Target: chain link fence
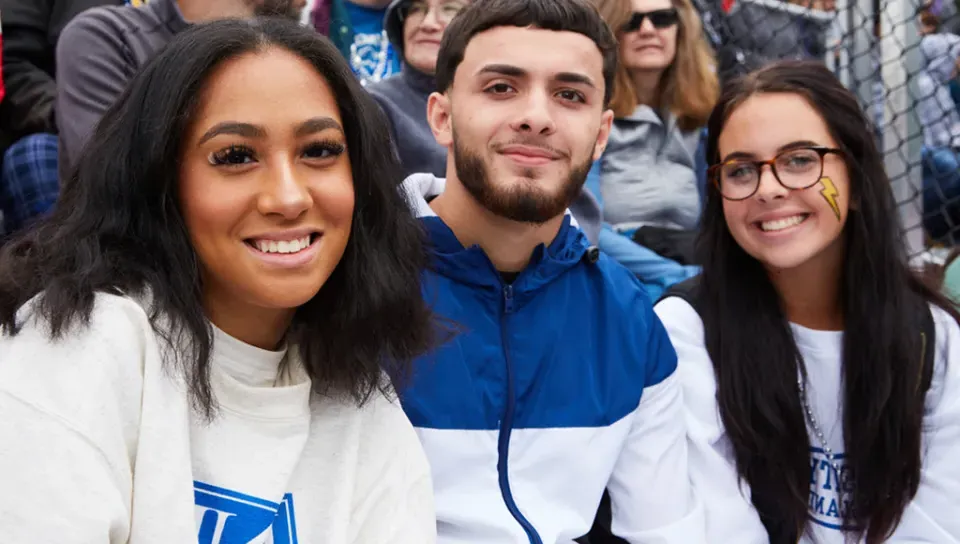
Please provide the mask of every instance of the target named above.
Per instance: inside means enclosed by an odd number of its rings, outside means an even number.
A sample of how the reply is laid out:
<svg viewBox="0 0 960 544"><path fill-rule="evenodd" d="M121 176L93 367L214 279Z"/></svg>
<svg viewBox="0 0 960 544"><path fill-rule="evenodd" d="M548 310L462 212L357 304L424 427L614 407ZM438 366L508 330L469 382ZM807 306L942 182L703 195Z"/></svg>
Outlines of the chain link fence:
<svg viewBox="0 0 960 544"><path fill-rule="evenodd" d="M857 97L873 122L900 210L902 224L911 256L917 262L940 262L960 238L960 86L957 82L957 60L960 55L960 17L954 0L693 0L703 19L705 31L718 54L721 79L732 77L777 58L821 58Z"/></svg>

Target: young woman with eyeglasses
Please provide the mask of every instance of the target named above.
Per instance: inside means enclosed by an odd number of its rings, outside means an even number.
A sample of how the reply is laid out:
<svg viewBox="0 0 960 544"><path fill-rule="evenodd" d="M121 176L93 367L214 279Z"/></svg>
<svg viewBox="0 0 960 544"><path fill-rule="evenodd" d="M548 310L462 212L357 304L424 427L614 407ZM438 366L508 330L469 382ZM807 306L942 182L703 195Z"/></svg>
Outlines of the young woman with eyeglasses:
<svg viewBox="0 0 960 544"><path fill-rule="evenodd" d="M896 203L869 125L856 100L820 62L785 62L764 68L728 85L710 119L707 155L712 165L698 251L704 272L655 306L678 353L687 410L692 482L705 507L711 541L739 543L960 542L960 462L960 330L954 308L910 269L901 234Z"/></svg>
<svg viewBox="0 0 960 544"><path fill-rule="evenodd" d="M677 263L690 264L694 232L701 210L697 156L703 126L719 94L713 54L704 36L698 13L689 0L594 0L605 21L615 31L619 44L620 65L617 71L611 105L615 118L608 145L587 186L603 204L603 220L607 225L600 235L599 247L637 275L654 298L670 284L697 272L689 267L682 267Z"/></svg>

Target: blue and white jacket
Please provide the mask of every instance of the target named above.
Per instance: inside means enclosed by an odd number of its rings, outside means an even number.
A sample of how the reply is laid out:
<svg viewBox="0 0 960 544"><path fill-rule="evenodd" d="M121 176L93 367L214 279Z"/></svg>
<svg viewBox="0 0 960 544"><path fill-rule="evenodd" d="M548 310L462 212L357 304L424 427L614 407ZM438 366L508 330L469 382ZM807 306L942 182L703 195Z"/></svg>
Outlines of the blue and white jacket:
<svg viewBox="0 0 960 544"><path fill-rule="evenodd" d="M443 180L418 173L404 182L412 203L427 228L432 244L432 270L426 273L423 292L436 313L457 323L459 335L419 362L415 376L400 400L419 434L432 467L440 544L568 544L589 532L605 488L611 495L614 533L632 543L705 543L703 509L696 505L689 482L685 428L675 352L642 287L628 271L601 254L595 261L587 257L588 241L568 218L549 247L538 246L528 267L508 286L479 247L464 248L446 225L432 212L425 199L443 191Z"/></svg>

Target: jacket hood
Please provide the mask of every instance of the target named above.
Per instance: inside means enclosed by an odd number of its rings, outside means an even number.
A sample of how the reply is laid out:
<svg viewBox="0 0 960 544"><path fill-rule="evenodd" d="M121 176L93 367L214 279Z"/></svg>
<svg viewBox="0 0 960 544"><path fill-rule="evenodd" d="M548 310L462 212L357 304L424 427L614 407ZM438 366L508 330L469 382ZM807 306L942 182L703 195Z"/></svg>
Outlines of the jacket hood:
<svg viewBox="0 0 960 544"><path fill-rule="evenodd" d="M403 48L404 44L402 23L400 19L400 9L404 4L409 4L413 0L394 0L388 5L384 19L384 29L391 44L396 51L403 57Z"/></svg>
<svg viewBox="0 0 960 544"><path fill-rule="evenodd" d="M500 275L479 246L464 247L445 223L437 217L428 203L429 199L442 193L445 186L445 179L428 174L413 174L404 180L403 187L409 205L425 226L429 240L433 267L437 273L463 283L484 287L493 287L498 290L503 286ZM585 235L579 229L569 210L567 210L564 222L555 239L547 246L541 244L535 249L530 262L515 282L518 291L529 293L550 282L583 259L590 245Z"/></svg>

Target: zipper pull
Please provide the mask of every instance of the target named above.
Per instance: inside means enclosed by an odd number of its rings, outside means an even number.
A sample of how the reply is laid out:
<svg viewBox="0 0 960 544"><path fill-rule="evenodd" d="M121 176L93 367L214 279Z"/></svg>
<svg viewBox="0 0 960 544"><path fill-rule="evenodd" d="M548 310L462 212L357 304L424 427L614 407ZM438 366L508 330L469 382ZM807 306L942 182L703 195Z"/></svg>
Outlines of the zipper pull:
<svg viewBox="0 0 960 544"><path fill-rule="evenodd" d="M504 303L504 309L505 313L512 313L513 309L513 285L505 285L503 289Z"/></svg>

